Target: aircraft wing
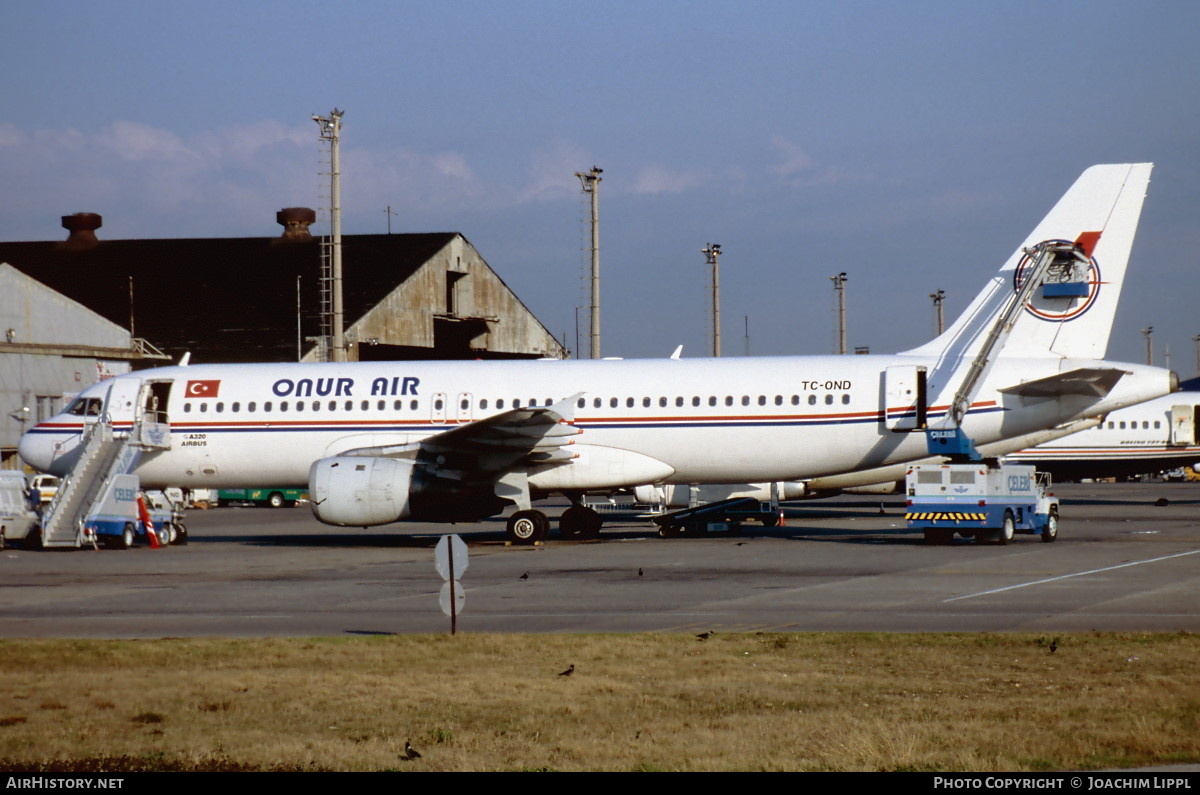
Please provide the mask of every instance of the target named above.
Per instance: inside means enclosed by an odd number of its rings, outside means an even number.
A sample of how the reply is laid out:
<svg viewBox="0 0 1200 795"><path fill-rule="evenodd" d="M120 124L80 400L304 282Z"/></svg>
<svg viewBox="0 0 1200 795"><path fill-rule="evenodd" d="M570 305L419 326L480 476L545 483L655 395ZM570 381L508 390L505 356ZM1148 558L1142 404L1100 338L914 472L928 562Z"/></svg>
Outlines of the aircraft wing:
<svg viewBox="0 0 1200 795"><path fill-rule="evenodd" d="M1056 397L1070 395L1093 397L1105 397L1128 371L1112 368L1080 368L1077 369L998 390L1004 394L1026 397Z"/></svg>
<svg viewBox="0 0 1200 795"><path fill-rule="evenodd" d="M573 456L565 450L582 431L569 424L574 418L575 403L580 395L576 394L547 407L530 407L514 409L480 420L455 426L416 442L403 445L351 449L341 454L352 456L372 456L412 460L425 465L442 477L461 478L485 477L509 471L519 464L530 466L569 463Z"/></svg>

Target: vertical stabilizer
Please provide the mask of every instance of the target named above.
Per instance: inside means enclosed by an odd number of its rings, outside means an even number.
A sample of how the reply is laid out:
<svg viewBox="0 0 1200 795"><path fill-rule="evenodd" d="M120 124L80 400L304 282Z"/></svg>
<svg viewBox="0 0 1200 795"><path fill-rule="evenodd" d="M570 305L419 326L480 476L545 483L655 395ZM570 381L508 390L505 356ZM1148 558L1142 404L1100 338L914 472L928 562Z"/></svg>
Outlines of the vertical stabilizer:
<svg viewBox="0 0 1200 795"><path fill-rule="evenodd" d="M1071 244L1072 253L1055 259L1013 318L1000 356L1028 357L1047 356L1100 359L1105 355L1113 321L1153 164L1096 165L1086 170L949 329L932 342L907 353L936 356L944 361L978 353L1009 301L1025 283L1046 243Z"/></svg>

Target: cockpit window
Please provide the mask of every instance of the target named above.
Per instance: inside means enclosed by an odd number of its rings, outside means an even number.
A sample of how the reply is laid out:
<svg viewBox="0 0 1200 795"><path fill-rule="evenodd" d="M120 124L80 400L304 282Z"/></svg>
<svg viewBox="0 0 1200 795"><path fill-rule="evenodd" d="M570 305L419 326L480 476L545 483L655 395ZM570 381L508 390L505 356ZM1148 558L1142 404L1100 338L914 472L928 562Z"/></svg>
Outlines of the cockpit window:
<svg viewBox="0 0 1200 795"><path fill-rule="evenodd" d="M79 397L70 404L65 413L75 416L99 416L101 413L103 402L101 398L95 397L87 398L83 397Z"/></svg>

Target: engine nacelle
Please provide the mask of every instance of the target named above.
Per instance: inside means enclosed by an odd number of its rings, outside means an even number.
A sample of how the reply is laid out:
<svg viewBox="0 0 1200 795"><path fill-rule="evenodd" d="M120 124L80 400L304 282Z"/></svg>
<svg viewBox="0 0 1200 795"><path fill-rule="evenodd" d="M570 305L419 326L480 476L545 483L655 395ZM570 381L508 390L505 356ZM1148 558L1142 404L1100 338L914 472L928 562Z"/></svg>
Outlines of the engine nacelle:
<svg viewBox="0 0 1200 795"><path fill-rule="evenodd" d="M410 497L414 466L413 461L379 457L351 456L336 456L315 461L310 468L309 491L313 513L319 521L330 525L363 527L392 523L410 516Z"/></svg>
<svg viewBox="0 0 1200 795"><path fill-rule="evenodd" d="M420 462L377 456L341 455L318 460L310 467L309 490L313 513L319 521L330 525L364 527L391 523L405 519L435 522L471 522L499 514L511 501L496 496L494 482L487 480L474 481L438 477Z"/></svg>

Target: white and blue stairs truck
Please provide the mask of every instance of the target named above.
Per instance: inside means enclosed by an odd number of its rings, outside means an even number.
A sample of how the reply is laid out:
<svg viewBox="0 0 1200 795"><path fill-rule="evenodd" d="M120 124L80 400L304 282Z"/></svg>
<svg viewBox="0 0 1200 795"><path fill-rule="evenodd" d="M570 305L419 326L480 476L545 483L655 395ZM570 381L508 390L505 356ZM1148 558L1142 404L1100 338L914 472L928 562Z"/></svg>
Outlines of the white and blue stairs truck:
<svg viewBox="0 0 1200 795"><path fill-rule="evenodd" d="M906 478L906 524L909 529L922 529L926 543L949 544L956 533L982 543L1008 544L1016 533L1038 534L1043 542L1055 542L1058 533L1059 501L1050 491L1050 479L1047 473L1037 473L1033 466L987 464L983 462L916 465L909 468Z"/></svg>

